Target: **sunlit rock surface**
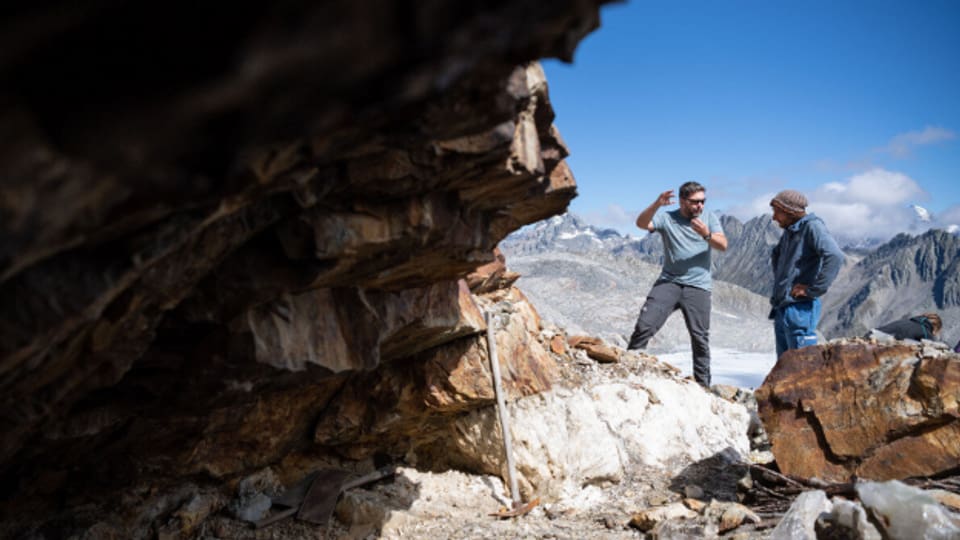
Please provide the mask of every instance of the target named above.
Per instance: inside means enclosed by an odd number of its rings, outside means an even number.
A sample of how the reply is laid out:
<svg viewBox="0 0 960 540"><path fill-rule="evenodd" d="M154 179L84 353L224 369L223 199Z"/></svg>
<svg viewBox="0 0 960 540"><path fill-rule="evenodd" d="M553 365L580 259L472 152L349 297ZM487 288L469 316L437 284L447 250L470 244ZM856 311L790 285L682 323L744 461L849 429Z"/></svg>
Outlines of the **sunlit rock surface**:
<svg viewBox="0 0 960 540"><path fill-rule="evenodd" d="M839 340L827 344L788 352L783 355L756 393L760 415L767 431L778 466L784 474L844 483L852 477L874 480L902 479L915 476L929 476L955 469L960 460L960 424L957 398L960 394L960 355L950 352L945 345L932 342L895 342L887 344L857 340Z"/></svg>
<svg viewBox="0 0 960 540"><path fill-rule="evenodd" d="M649 467L671 476L692 464L719 454L730 455L733 462L743 459L751 451L747 436L749 415L745 407L722 399L705 391L695 383L677 378L672 367L646 356L622 351L620 363L599 365L583 351L572 350L561 367L559 379L551 390L511 401L508 406L520 488L528 497L543 496L546 500L575 494L585 486L609 486L631 476L640 468ZM502 438L495 409L488 408L471 412L458 418L445 438L437 462L506 477ZM571 356L578 365L572 365Z"/></svg>
<svg viewBox="0 0 960 540"><path fill-rule="evenodd" d="M392 453L400 457L407 452L419 452L426 456L431 456L456 415L494 402L495 397L485 336L476 335L439 348L434 348L368 373L353 373L345 382L337 396L328 402L319 419L313 438L318 445L333 447L346 456L360 459L378 451ZM496 340L504 391L512 398L549 390L558 374L555 362L536 339L537 332L531 330L539 324L532 309L519 292L514 290L505 295L509 298L495 305L485 302L488 309L499 313Z"/></svg>

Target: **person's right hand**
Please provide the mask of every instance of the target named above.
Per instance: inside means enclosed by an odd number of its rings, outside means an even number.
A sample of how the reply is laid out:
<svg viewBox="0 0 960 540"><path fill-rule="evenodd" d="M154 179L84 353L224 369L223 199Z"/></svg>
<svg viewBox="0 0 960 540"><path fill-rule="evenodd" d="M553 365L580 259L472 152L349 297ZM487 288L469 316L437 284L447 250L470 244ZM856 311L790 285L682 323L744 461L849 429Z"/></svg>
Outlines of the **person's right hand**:
<svg viewBox="0 0 960 540"><path fill-rule="evenodd" d="M804 284L796 283L791 287L791 296L798 299L806 299L808 296L807 291L808 285Z"/></svg>
<svg viewBox="0 0 960 540"><path fill-rule="evenodd" d="M658 206L664 206L673 204L673 196L674 190L669 190L662 193L658 196L657 202Z"/></svg>

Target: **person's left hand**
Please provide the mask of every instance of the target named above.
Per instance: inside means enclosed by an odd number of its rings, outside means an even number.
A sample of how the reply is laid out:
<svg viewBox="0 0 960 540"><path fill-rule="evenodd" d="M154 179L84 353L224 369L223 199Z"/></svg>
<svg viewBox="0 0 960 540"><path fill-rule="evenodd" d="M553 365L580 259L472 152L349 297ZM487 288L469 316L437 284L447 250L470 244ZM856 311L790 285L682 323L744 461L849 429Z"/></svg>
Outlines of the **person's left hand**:
<svg viewBox="0 0 960 540"><path fill-rule="evenodd" d="M706 235L710 232L708 227L701 219L697 218L693 218L690 223L695 232L701 237Z"/></svg>
<svg viewBox="0 0 960 540"><path fill-rule="evenodd" d="M807 291L808 285L805 284L795 283L791 290L791 295L795 298L805 298L808 296Z"/></svg>

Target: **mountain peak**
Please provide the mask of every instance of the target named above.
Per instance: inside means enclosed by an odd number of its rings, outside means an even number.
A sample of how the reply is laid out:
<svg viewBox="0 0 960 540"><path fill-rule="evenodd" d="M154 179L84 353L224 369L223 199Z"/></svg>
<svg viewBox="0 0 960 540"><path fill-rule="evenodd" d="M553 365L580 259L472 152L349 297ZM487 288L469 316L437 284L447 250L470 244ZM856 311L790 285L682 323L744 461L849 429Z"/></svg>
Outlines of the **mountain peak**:
<svg viewBox="0 0 960 540"><path fill-rule="evenodd" d="M621 235L616 229L600 228L589 224L579 216L570 212L541 221L533 226L516 231L501 242L501 249L508 255L540 253L547 251L566 251L580 253L592 253L617 250L626 244L639 241L633 237Z"/></svg>

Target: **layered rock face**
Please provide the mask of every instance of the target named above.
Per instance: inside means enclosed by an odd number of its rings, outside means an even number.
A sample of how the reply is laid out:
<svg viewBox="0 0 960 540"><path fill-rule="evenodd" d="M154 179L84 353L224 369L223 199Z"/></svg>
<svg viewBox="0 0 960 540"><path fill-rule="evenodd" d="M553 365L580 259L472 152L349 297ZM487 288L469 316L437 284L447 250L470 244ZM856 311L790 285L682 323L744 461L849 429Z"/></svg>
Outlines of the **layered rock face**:
<svg viewBox="0 0 960 540"><path fill-rule="evenodd" d="M495 263L469 281L475 293L508 295L512 276L496 266L492 249L512 229L563 211L576 192L537 57L570 58L577 41L597 25L599 2L405 3L366 0L231 9L170 5L154 9L108 1L86 11L66 3L54 9L24 8L8 17L0 68L5 90L0 106L0 295L0 468L7 502L129 483L144 475L232 477L307 447L329 448L349 456L409 451L411 432L429 434L429 418L489 403L493 390L478 383L485 357L479 302L462 279L478 266ZM536 319L531 307L522 309L500 341L513 354L506 388L516 396L549 388L550 362L521 332Z"/></svg>
<svg viewBox="0 0 960 540"><path fill-rule="evenodd" d="M851 479L884 480L931 476L955 469L960 461L960 429L957 398L960 393L960 356L940 344L912 345L906 342L881 344L858 341L838 341L828 345L809 347L785 353L756 393L760 415L767 431L778 466L786 474L802 478L814 478L834 482L845 482Z"/></svg>

